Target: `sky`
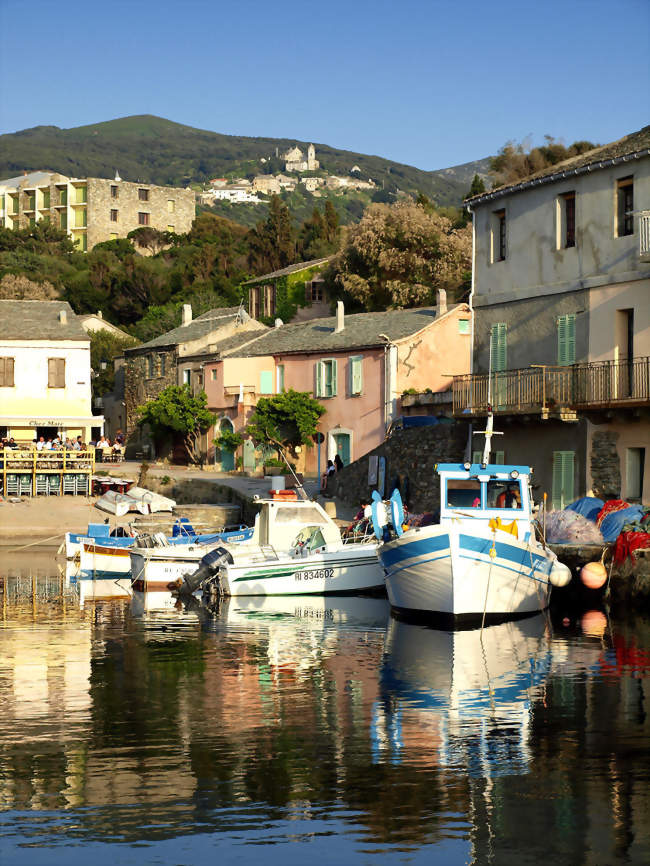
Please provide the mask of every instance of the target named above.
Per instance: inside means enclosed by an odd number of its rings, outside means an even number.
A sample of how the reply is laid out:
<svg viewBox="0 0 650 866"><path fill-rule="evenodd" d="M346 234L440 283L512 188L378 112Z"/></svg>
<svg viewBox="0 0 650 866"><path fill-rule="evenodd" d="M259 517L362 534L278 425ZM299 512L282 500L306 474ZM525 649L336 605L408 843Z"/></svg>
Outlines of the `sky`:
<svg viewBox="0 0 650 866"><path fill-rule="evenodd" d="M153 114L194 127L228 134L291 138L384 157L431 171L493 155L508 140L541 144L546 133L567 144L579 139L605 144L650 123L650 0L491 0L327 0L323 2L224 0L0 0L0 134L46 124L69 128L130 115Z"/></svg>

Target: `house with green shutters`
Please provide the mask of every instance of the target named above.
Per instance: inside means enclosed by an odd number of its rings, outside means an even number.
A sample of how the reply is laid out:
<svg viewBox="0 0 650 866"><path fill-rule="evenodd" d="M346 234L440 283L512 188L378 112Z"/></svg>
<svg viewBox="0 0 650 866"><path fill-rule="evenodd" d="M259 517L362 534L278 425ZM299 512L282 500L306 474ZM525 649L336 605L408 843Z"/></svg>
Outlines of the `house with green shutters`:
<svg viewBox="0 0 650 866"><path fill-rule="evenodd" d="M242 287L248 298L248 312L252 319L271 324L278 318L284 323L303 321L324 317L330 315L330 300L327 294L322 273L333 256L297 263L250 280L244 283Z"/></svg>
<svg viewBox="0 0 650 866"><path fill-rule="evenodd" d="M529 177L477 195L467 202L474 221L473 340L472 374L453 380L454 415L478 420L492 404L496 428L504 433L497 442L507 463L533 464L537 498L546 492L557 509L590 491L600 496L616 495L632 501L650 500L650 192L650 127L542 170Z"/></svg>

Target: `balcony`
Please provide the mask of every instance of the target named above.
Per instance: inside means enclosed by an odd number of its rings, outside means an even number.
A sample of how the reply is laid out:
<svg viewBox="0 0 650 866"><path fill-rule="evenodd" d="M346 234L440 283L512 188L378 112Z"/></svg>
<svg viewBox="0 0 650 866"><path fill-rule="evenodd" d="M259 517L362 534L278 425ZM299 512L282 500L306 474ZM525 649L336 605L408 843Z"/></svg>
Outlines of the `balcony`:
<svg viewBox="0 0 650 866"><path fill-rule="evenodd" d="M256 401L255 394L256 390L254 385L233 385L229 386L224 386L224 396L226 405L235 407L239 404L248 406L255 405Z"/></svg>
<svg viewBox="0 0 650 866"><path fill-rule="evenodd" d="M650 406L650 358L642 357L629 360L583 363L564 367L538 366L493 373L491 379L491 402L494 414L539 414L544 420L553 417L568 421L576 421L579 413L615 408ZM488 398L488 374L453 377L453 412L455 416L483 416L487 414Z"/></svg>

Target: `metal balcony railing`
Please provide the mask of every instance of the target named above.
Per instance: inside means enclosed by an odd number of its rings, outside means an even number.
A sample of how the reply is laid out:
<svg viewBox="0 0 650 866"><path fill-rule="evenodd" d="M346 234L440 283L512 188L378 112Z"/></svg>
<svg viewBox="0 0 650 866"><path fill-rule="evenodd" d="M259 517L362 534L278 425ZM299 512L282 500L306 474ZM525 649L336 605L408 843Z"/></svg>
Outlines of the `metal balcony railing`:
<svg viewBox="0 0 650 866"><path fill-rule="evenodd" d="M491 379L491 403L494 413L523 413L560 414L573 411L606 408L610 406L638 406L650 403L650 358L642 357L615 361L591 362L562 367L552 366L538 366L493 373ZM453 411L455 415L485 415L488 403L488 375L467 375L453 378Z"/></svg>

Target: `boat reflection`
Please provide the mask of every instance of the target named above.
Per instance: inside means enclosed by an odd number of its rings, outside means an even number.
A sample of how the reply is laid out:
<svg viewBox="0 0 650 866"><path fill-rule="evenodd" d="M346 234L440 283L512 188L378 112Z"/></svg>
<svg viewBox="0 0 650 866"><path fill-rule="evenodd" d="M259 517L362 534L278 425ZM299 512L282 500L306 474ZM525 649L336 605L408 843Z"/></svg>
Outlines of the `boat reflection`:
<svg viewBox="0 0 650 866"><path fill-rule="evenodd" d="M73 560L65 560L65 579L68 586L76 588L78 592L80 608L83 609L86 604L101 601L116 599L127 599L131 597L132 593L130 576L126 575L107 578L97 578L80 570Z"/></svg>
<svg viewBox="0 0 650 866"><path fill-rule="evenodd" d="M530 759L529 734L531 702L541 695L551 666L551 641L547 618L541 614L532 618L474 630L443 631L391 619L387 634L381 676L381 699L375 710L373 726L373 747L376 761L433 765L462 770L473 776L489 777L526 772Z"/></svg>

